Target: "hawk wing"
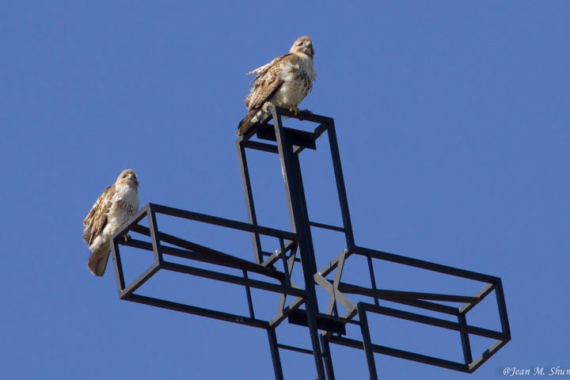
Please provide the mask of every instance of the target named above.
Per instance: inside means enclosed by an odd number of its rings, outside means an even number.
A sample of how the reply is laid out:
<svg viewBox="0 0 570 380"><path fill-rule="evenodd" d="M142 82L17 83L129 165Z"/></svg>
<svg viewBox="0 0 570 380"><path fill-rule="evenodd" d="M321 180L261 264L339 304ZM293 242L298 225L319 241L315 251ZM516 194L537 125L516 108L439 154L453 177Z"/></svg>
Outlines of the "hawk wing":
<svg viewBox="0 0 570 380"><path fill-rule="evenodd" d="M284 82L283 71L283 65L286 61L297 57L293 54L289 53L276 58L267 64L246 74L251 74L255 73L255 78L252 80L255 84L250 93L245 100L245 104L248 110L258 110L263 106L265 102L271 99L271 98Z"/></svg>
<svg viewBox="0 0 570 380"><path fill-rule="evenodd" d="M107 188L97 200L86 217L83 222L84 227L83 238L87 243L89 245L91 245L97 236L101 234L107 223L107 216L112 203L113 196L115 192L115 184Z"/></svg>

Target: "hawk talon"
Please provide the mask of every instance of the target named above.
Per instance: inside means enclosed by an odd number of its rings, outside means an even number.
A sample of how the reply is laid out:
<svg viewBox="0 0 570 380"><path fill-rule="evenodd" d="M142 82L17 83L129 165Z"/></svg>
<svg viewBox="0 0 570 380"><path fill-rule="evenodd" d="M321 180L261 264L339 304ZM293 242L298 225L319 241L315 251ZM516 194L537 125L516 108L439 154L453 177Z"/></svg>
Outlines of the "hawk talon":
<svg viewBox="0 0 570 380"><path fill-rule="evenodd" d="M288 109L290 110L289 111L292 113L293 113L294 116L297 116L300 111L299 110L297 107L292 107Z"/></svg>
<svg viewBox="0 0 570 380"><path fill-rule="evenodd" d="M127 241L131 240L131 236L128 234L126 234L122 236L122 238L124 242L129 242Z"/></svg>
<svg viewBox="0 0 570 380"><path fill-rule="evenodd" d="M298 115L299 120L304 120L304 117L307 116L313 115L313 112L307 109L305 110L299 110Z"/></svg>

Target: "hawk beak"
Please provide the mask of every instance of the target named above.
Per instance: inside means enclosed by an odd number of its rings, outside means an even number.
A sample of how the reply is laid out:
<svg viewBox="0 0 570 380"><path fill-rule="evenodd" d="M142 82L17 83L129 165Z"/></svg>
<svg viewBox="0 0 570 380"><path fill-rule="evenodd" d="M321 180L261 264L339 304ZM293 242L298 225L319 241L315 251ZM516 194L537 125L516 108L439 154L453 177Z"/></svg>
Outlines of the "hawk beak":
<svg viewBox="0 0 570 380"><path fill-rule="evenodd" d="M135 183L136 187L137 186L140 184L137 178L134 174L129 174L129 179L133 179Z"/></svg>

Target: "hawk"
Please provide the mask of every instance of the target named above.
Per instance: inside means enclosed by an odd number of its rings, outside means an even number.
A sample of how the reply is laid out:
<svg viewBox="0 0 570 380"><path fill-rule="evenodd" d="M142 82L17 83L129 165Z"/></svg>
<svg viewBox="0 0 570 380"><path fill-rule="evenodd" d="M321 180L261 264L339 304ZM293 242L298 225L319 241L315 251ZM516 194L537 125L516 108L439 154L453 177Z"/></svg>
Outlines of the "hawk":
<svg viewBox="0 0 570 380"><path fill-rule="evenodd" d="M138 192L138 187L139 183L135 171L128 169L121 172L114 185L109 186L97 200L86 217L83 222L84 227L83 238L88 245L91 252L88 261L88 268L95 276L103 276L105 272L111 248L111 243L110 239L117 230L131 218L138 210L139 205Z"/></svg>
<svg viewBox="0 0 570 380"><path fill-rule="evenodd" d="M296 115L299 111L298 106L312 88L312 84L317 75L313 66L314 49L311 39L305 35L296 40L292 46L289 53L276 58L267 64L249 72L245 75L256 74L252 82L254 86L246 98L245 102L248 112L238 126L237 136L242 135L253 125L268 116L270 104L281 107L287 108Z"/></svg>

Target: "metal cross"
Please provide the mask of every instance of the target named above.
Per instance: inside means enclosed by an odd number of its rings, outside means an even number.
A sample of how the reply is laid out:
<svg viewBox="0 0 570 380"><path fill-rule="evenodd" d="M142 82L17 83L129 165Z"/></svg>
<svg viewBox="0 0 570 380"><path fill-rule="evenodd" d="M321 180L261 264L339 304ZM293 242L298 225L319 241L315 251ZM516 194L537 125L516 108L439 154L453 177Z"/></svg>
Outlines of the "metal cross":
<svg viewBox="0 0 570 380"><path fill-rule="evenodd" d="M501 278L362 247L355 244L333 118L305 113L294 115L286 109L274 107L268 119L248 131L236 141L248 213L249 223L236 221L155 204L146 204L114 237L112 251L120 299L250 326L266 330L276 380L284 379L280 349L313 355L317 380L335 380L330 344L334 344L364 350L370 379L378 379L374 353L382 354L469 373L473 372L511 339ZM243 315L170 300L144 294L144 284L159 271L181 273L231 284L245 289L248 313ZM377 343L368 321L375 314L457 332L460 338L464 361L460 362L391 347ZM309 216L299 156L306 150L316 150L319 137L327 136L343 225L338 226L312 221ZM249 149L279 155L292 230L284 231L259 225L247 155ZM250 234L253 242L254 262L221 251L166 232L171 225L159 228L156 216L167 216L176 221L191 221ZM385 288L374 271L374 263L386 263L458 280L478 284L480 290L473 295L398 290ZM335 258L319 270L316 263L312 229L323 229L343 234L346 245ZM497 331L471 325L467 321L468 313L494 293L501 329ZM278 343L277 329L286 322L290 324L305 326L310 337L311 347L305 348ZM132 280L126 281L124 258L127 247L152 253L149 266ZM278 294L280 299L275 315L268 319L256 318L252 289ZM344 266L354 257L365 258L367 265L366 284L353 284L343 281ZM493 339L494 344L474 358L470 335ZM298 119L311 126L309 131L284 127L282 117ZM320 310L316 288L324 289L328 297L327 310ZM303 284L299 287L291 277L296 263L301 264ZM273 241L276 249L272 252L263 249L263 239ZM358 335L347 333L346 325L357 326ZM126 241L121 237L128 233L134 236Z"/></svg>

